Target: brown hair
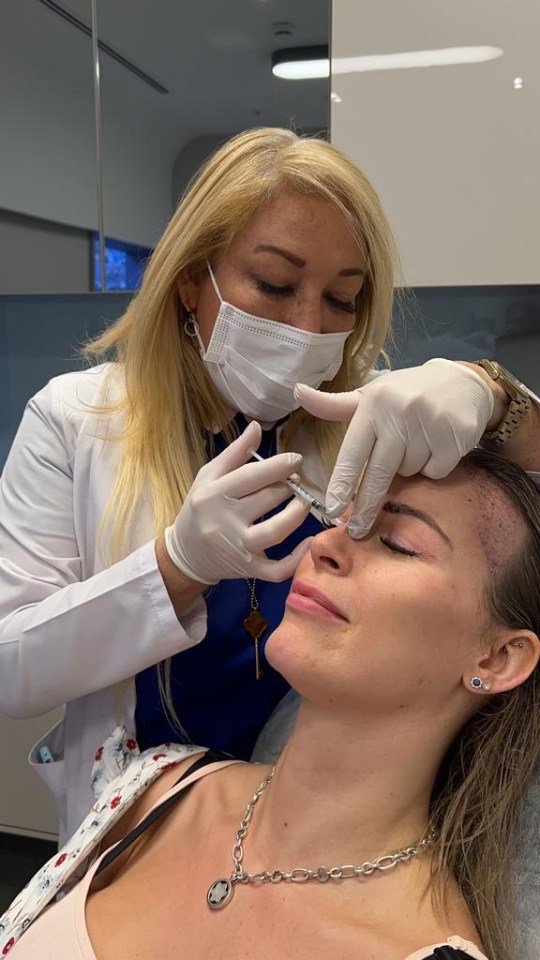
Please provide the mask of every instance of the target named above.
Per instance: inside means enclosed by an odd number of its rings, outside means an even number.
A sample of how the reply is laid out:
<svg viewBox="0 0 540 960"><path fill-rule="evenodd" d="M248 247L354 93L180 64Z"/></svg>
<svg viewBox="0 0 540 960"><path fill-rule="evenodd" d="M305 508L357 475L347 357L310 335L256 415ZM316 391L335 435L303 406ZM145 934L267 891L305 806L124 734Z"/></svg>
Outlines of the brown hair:
<svg viewBox="0 0 540 960"><path fill-rule="evenodd" d="M435 888L445 896L445 879L454 875L465 898L487 953L498 960L512 960L515 956L515 900L513 878L513 864L517 842L517 832L525 789L540 753L540 671L537 667L524 683L510 691L483 700L481 707L458 734L447 753L440 770L432 797L432 821L438 832L438 846L433 865ZM494 453L476 448L461 463L473 475L482 470L502 490L523 521L524 533L520 548L491 578L486 587L485 606L491 622L517 630L526 629L540 635L540 491L522 469Z"/></svg>

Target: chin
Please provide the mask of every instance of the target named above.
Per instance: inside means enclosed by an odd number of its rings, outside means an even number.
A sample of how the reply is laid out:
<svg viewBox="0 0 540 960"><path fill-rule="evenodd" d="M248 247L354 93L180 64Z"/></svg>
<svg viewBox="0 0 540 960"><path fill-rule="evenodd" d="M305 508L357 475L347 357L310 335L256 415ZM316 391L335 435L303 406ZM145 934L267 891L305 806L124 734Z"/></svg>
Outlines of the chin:
<svg viewBox="0 0 540 960"><path fill-rule="evenodd" d="M287 641L286 637L282 636L283 632L283 624L281 623L270 635L265 645L265 658L270 665L279 672L281 672L279 663L281 659L280 653L287 645Z"/></svg>
<svg viewBox="0 0 540 960"><path fill-rule="evenodd" d="M288 624L282 622L273 632L268 639L265 648L265 657L268 663L296 690L300 692L304 684L306 675L313 671L316 662L311 647L307 649L304 642L308 631L291 628Z"/></svg>

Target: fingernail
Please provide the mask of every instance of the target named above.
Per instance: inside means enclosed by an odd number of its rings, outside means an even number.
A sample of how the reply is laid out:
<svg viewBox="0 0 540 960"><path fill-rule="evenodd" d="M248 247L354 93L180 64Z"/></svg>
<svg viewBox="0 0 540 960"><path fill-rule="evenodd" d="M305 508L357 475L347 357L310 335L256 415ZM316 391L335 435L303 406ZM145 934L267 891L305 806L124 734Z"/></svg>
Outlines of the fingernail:
<svg viewBox="0 0 540 960"><path fill-rule="evenodd" d="M305 386L304 384L300 383L296 383L293 390L293 394L294 398L298 400L300 397L302 390Z"/></svg>
<svg viewBox="0 0 540 960"><path fill-rule="evenodd" d="M303 461L303 457L301 454L295 453L290 453L289 455L289 459L290 463L296 465L300 465Z"/></svg>

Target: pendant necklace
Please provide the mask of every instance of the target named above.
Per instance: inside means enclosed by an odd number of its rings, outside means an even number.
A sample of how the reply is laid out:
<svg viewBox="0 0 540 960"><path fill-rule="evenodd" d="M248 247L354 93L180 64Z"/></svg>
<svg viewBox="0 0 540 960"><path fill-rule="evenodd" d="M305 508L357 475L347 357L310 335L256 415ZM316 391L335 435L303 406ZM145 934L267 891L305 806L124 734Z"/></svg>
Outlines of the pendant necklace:
<svg viewBox="0 0 540 960"><path fill-rule="evenodd" d="M275 772L274 766L262 781L248 804L235 836L232 852L233 871L230 875L216 879L207 890L206 901L210 910L218 910L226 906L232 899L235 887L238 883L263 885L269 883L275 884L280 882L303 883L314 880L323 883L333 880L344 880L370 876L377 871L387 871L424 853L434 842L437 836L434 828L427 830L422 838L415 844L393 853L383 855L373 861L366 861L358 866L350 864L330 868L321 865L313 869L302 867L295 867L288 871L276 869L253 874L245 871L242 865L244 855L243 842L247 837L254 808L260 797L266 790Z"/></svg>
<svg viewBox="0 0 540 960"><path fill-rule="evenodd" d="M250 590L250 605L251 609L249 615L243 620L243 626L251 637L254 643L255 661L255 677L258 681L264 674L260 662L260 651L259 642L269 625L268 621L263 617L259 611L258 599L256 593L256 579L245 578Z"/></svg>

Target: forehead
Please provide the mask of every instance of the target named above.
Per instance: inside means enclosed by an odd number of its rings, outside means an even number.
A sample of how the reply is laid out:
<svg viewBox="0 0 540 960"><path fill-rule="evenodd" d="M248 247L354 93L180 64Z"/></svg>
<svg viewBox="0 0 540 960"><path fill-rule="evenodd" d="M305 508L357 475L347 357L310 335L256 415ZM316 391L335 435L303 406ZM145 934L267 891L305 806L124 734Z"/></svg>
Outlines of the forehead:
<svg viewBox="0 0 540 960"><path fill-rule="evenodd" d="M468 469L458 466L448 477L438 480L430 480L419 475L411 478L397 477L392 484L389 493L390 498L400 499L422 509L433 516L455 544L458 551L475 552L480 550L490 572L495 572L519 548L524 531L523 521L516 507L503 490L485 471Z"/></svg>
<svg viewBox="0 0 540 960"><path fill-rule="evenodd" d="M345 266L363 265L363 258L357 242L343 214L332 202L321 197L304 194L290 189L284 189L277 194L238 232L230 247L247 250L262 242L274 242L283 245L309 260L310 256L319 255L331 260L346 260Z"/></svg>

